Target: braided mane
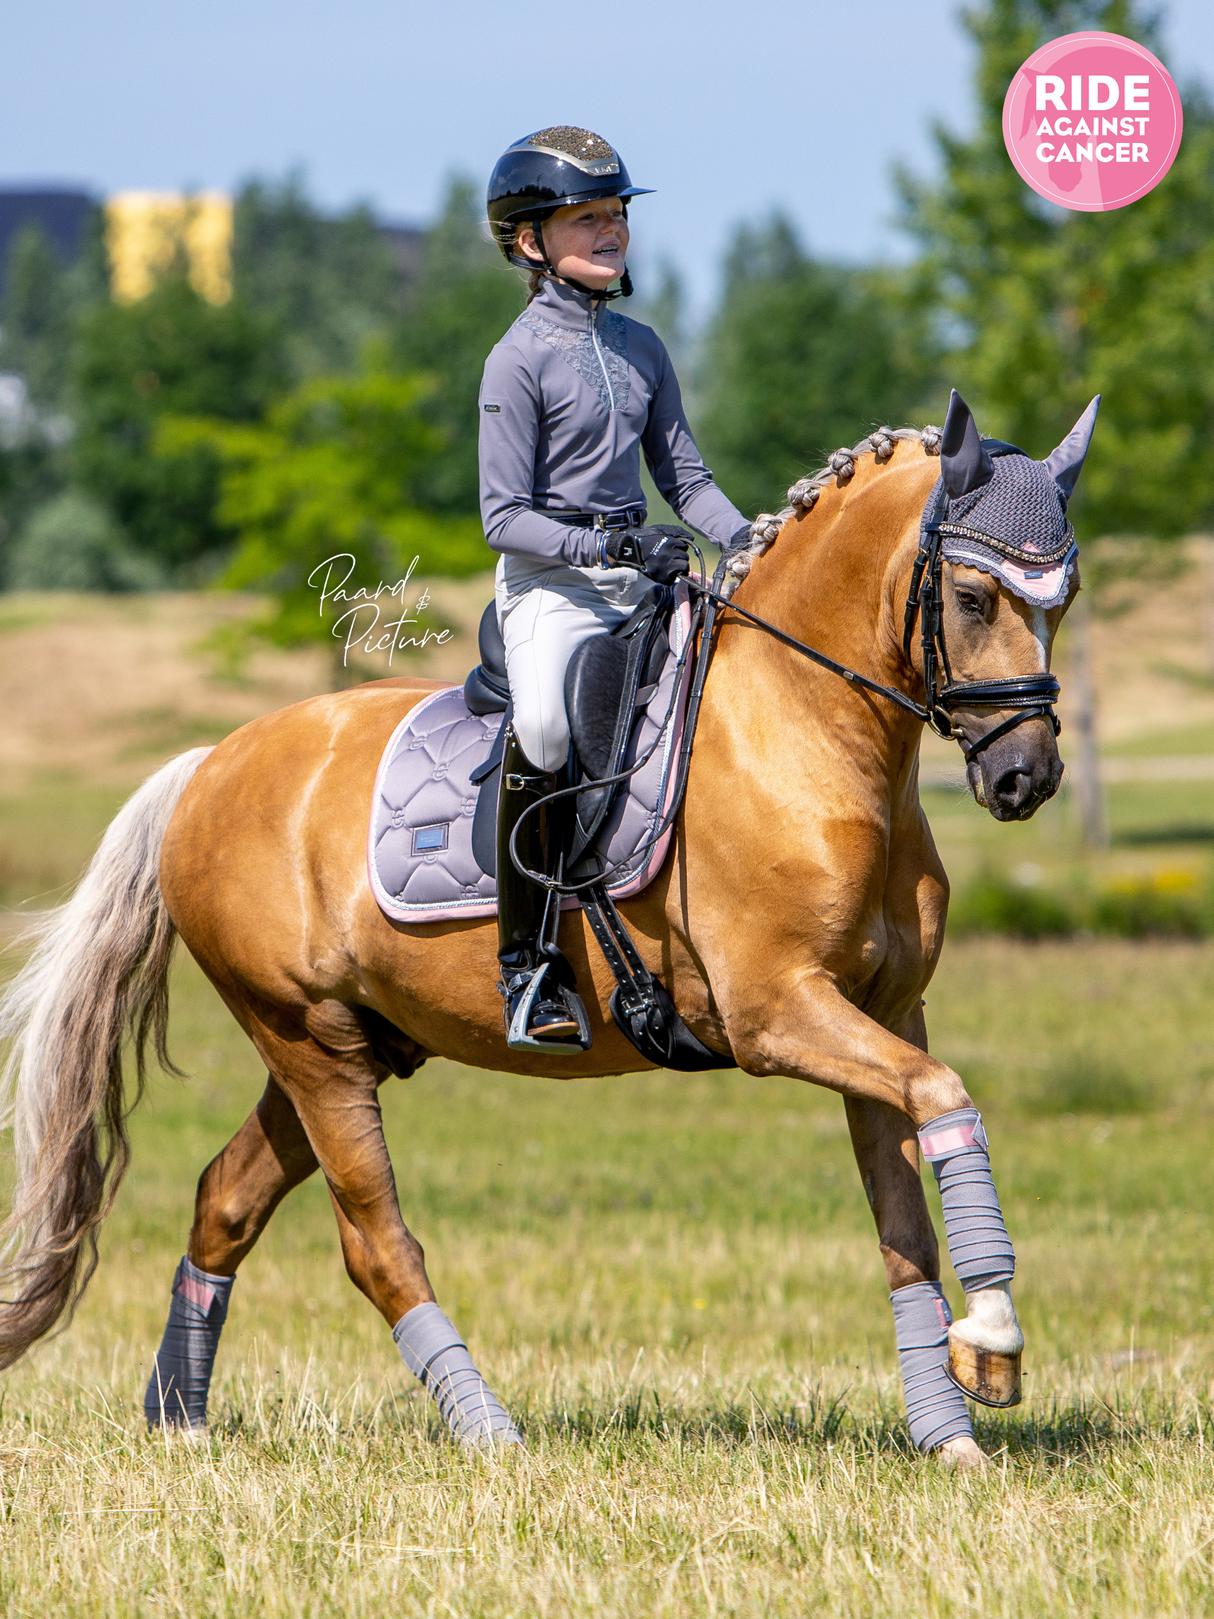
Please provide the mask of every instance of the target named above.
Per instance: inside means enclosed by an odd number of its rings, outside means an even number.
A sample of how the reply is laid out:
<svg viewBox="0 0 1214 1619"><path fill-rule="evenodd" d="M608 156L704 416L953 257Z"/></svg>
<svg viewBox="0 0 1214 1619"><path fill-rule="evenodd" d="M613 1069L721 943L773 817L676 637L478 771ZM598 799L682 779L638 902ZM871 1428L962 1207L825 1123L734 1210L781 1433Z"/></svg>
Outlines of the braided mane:
<svg viewBox="0 0 1214 1619"><path fill-rule="evenodd" d="M761 513L752 521L749 542L737 548L728 561L722 592L727 598L748 574L754 561L768 551L789 519L811 511L822 491L834 481L836 487L844 487L855 474L857 458L871 453L879 464L891 459L899 441L913 440L919 442L927 456L940 455L942 429L928 424L923 429L879 427L851 448L843 447L832 453L821 470L796 481L787 491L788 505L777 514Z"/></svg>

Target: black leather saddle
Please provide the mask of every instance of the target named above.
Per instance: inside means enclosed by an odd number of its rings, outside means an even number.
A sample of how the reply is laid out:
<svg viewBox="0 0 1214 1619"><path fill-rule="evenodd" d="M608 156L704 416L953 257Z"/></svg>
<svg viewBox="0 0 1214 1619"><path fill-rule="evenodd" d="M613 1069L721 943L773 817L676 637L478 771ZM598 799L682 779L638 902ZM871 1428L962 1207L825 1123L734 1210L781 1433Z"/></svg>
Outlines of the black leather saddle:
<svg viewBox="0 0 1214 1619"><path fill-rule="evenodd" d="M667 660L673 592L661 589L613 632L590 636L575 652L566 671L565 699L571 732L570 784L603 781L621 771L635 724L657 689ZM506 717L489 756L470 776L479 788L491 783L491 791L479 793L473 824L473 852L484 873L496 875L496 783L511 706L504 646L493 601L482 614L477 638L481 661L467 676L463 692L470 712L480 715L503 713ZM622 784L610 783L578 795L576 828L567 868L571 872L591 847Z"/></svg>

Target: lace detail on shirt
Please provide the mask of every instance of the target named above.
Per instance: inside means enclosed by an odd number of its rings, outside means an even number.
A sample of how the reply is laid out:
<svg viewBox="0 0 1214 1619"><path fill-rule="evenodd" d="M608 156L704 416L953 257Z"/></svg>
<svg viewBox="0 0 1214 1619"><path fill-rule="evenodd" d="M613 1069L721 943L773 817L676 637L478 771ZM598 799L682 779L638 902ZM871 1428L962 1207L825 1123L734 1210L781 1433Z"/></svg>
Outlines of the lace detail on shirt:
<svg viewBox="0 0 1214 1619"><path fill-rule="evenodd" d="M622 411L627 407L630 385L626 326L623 318L607 310L598 321L598 351L589 330L572 331L552 323L533 310L527 310L519 317L520 323L555 350L597 394L605 409Z"/></svg>

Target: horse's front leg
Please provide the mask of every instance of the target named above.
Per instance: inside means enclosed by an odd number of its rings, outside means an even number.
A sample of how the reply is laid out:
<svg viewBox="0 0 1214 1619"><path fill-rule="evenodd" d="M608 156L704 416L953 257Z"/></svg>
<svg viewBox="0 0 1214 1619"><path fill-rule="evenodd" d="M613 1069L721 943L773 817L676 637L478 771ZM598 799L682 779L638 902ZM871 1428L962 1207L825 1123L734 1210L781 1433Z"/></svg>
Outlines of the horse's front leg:
<svg viewBox="0 0 1214 1619"><path fill-rule="evenodd" d="M985 1130L959 1076L926 1053L921 1015L908 1026L909 1040L883 1028L845 999L825 976L813 976L751 1010L735 1005L724 1011L730 1045L746 1072L791 1075L839 1090L848 1101L857 1153L884 1240L884 1222L877 1204L887 1195L890 1226L911 1248L906 1255L893 1243L887 1256L896 1320L911 1312L912 1295L899 1296L906 1287L932 1283L938 1298L935 1329L942 1347L947 1336L949 1373L971 1397L998 1407L1018 1403L1022 1336L1009 1291L1016 1264L992 1177ZM928 1246L923 1228L931 1229L918 1178L917 1149L932 1163L940 1188L950 1258L968 1299L965 1319L950 1324L939 1285L933 1238ZM898 1338L927 1351L930 1323L924 1306Z"/></svg>
<svg viewBox="0 0 1214 1619"><path fill-rule="evenodd" d="M951 1465L970 1468L984 1466L987 1458L976 1443L964 1397L947 1373L949 1312L940 1283L938 1243L922 1188L916 1130L904 1114L882 1103L846 1097L847 1119L860 1175L875 1220L890 1293L908 1421L913 1441L924 1452L935 1452Z"/></svg>

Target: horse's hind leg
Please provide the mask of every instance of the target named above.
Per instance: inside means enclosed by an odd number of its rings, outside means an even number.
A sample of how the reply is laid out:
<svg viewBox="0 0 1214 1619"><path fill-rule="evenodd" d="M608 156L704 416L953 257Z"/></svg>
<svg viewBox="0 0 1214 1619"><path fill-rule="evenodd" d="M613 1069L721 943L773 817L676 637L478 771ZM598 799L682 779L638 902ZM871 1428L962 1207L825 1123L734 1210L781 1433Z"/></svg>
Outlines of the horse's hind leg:
<svg viewBox="0 0 1214 1619"><path fill-rule="evenodd" d="M894 1311L896 1335L909 1426L914 1443L924 1452L939 1451L948 1461L962 1465L981 1465L983 1454L976 1445L964 1396L947 1374L949 1310L940 1285L938 1244L920 1179L917 1136L913 1124L901 1111L882 1103L848 1097L846 1101L847 1118L860 1175L875 1219Z"/></svg>
<svg viewBox="0 0 1214 1619"><path fill-rule="evenodd" d="M511 1419L480 1376L460 1336L435 1301L425 1269L423 1251L401 1218L392 1167L383 1135L377 1088L383 1074L351 1043L339 1043L341 1031L333 1029L333 1043L322 1048L316 1040L277 1042L267 1029L263 1033L267 1054L281 1060L277 1070L326 1178L337 1220L348 1275L387 1320L402 1358L431 1394L452 1431L465 1442L521 1442Z"/></svg>
<svg viewBox="0 0 1214 1619"><path fill-rule="evenodd" d="M266 1091L243 1127L200 1176L188 1249L175 1276L169 1319L145 1395L145 1414L150 1426L164 1425L192 1430L204 1428L211 1375L236 1270L256 1242L282 1198L315 1171L319 1164L296 1112L271 1075L267 1077Z"/></svg>

